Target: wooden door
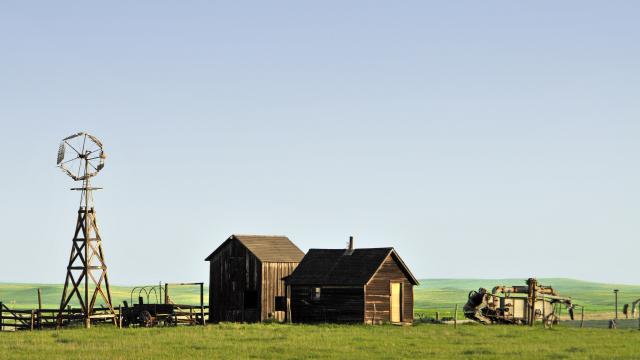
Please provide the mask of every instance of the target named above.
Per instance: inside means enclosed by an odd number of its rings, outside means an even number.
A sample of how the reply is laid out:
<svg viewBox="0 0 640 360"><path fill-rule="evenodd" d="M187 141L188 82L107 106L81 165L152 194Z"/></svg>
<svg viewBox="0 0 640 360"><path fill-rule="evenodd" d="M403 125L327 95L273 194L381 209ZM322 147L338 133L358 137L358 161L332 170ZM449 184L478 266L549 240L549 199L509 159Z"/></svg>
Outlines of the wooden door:
<svg viewBox="0 0 640 360"><path fill-rule="evenodd" d="M401 322L401 283L391 283L391 319L390 319L392 323L397 323Z"/></svg>

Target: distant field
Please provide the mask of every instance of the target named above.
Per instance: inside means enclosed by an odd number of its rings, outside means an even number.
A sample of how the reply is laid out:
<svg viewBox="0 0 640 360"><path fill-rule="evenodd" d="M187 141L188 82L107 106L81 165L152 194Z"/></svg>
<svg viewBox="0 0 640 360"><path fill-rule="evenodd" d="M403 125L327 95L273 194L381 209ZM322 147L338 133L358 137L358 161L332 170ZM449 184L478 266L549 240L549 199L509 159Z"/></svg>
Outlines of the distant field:
<svg viewBox="0 0 640 360"><path fill-rule="evenodd" d="M547 329L536 327L463 325L454 330L453 326L424 324L406 327L386 325L378 326L350 325L221 324L204 327L135 328L118 330L110 326L95 327L89 330L75 329L10 333L0 333L0 359L91 359L100 358L111 359L238 358L277 359L372 359L376 358L423 359L618 359L639 358L640 330L581 329L562 327Z"/></svg>
<svg viewBox="0 0 640 360"><path fill-rule="evenodd" d="M415 289L415 308L417 313L433 314L436 310L443 316L451 316L456 303L460 306L460 317L462 305L466 302L469 291L483 287L490 289L496 285L524 285L524 279L499 279L495 280L477 279L423 279L420 286ZM614 304L612 290L616 288L620 289L619 298L620 310L623 304L632 302L640 297L640 286L634 285L622 285L606 284L559 278L557 279L539 279L542 284L552 286L564 295L571 296L576 303L585 305L588 315L598 314L605 315L612 312ZM42 288L44 307L58 307L62 289L62 285L14 284L0 284L0 300L6 303L9 307L30 308L35 308L37 303L36 288ZM170 287L170 295L176 303L198 304L199 300L199 292L197 287ZM124 300L130 301L130 293L131 287L112 286L112 296L115 303L120 303ZM205 288L205 302L208 302L208 292ZM155 301L153 294L150 298ZM134 300L138 297L136 293Z"/></svg>

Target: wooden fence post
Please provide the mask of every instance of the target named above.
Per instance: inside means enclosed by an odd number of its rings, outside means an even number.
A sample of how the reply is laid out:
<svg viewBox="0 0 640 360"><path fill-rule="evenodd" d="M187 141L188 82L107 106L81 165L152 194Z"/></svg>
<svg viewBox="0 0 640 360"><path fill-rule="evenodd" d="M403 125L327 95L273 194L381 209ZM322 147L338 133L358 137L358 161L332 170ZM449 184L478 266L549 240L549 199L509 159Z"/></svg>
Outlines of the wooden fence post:
<svg viewBox="0 0 640 360"><path fill-rule="evenodd" d="M41 329L42 327L42 300L41 289L39 288L37 289L38 301L38 328Z"/></svg>
<svg viewBox="0 0 640 360"><path fill-rule="evenodd" d="M543 294L542 301L542 318L543 326L546 330L547 327L546 314L546 306L544 296Z"/></svg>
<svg viewBox="0 0 640 360"><path fill-rule="evenodd" d="M204 310L204 288L203 290L204 284L202 283L200 283L200 303L201 319L202 325L205 326L206 324Z"/></svg>
<svg viewBox="0 0 640 360"><path fill-rule="evenodd" d="M580 328L583 328L584 322L584 306L582 306L581 311L581 317Z"/></svg>
<svg viewBox="0 0 640 360"><path fill-rule="evenodd" d="M3 306L4 306L2 302L0 302L0 331L2 331L4 330L3 313Z"/></svg>
<svg viewBox="0 0 640 360"><path fill-rule="evenodd" d="M31 331L35 330L34 329L35 317L35 310L32 309L31 312L30 330Z"/></svg>
<svg viewBox="0 0 640 360"><path fill-rule="evenodd" d="M290 285L286 285L285 293L286 303L286 319L287 323L291 324L292 323L291 304L291 289ZM209 313L211 313L211 309L209 309Z"/></svg>
<svg viewBox="0 0 640 360"><path fill-rule="evenodd" d="M440 312L436 311L435 316L435 320L436 322L439 321L439 313Z"/></svg>
<svg viewBox="0 0 640 360"><path fill-rule="evenodd" d="M458 304L455 305L454 316L454 328L457 328L457 318L458 308Z"/></svg>

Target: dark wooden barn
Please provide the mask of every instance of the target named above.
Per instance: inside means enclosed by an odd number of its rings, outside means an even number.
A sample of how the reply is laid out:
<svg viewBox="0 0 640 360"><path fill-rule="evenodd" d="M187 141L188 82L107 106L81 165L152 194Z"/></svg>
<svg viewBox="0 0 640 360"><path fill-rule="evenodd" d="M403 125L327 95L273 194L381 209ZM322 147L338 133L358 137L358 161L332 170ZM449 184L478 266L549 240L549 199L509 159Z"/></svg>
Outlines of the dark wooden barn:
<svg viewBox="0 0 640 360"><path fill-rule="evenodd" d="M286 280L288 295L289 311L292 322L339 322L376 324L385 322L398 323L413 323L413 286L419 283L393 248L371 248L353 249L353 239L349 249L310 249L297 268Z"/></svg>
<svg viewBox="0 0 640 360"><path fill-rule="evenodd" d="M290 275L303 257L304 253L286 237L278 236L232 235L210 255L206 259L210 264L209 310L210 314L210 321L258 322L272 319L284 322L286 307L284 277Z"/></svg>

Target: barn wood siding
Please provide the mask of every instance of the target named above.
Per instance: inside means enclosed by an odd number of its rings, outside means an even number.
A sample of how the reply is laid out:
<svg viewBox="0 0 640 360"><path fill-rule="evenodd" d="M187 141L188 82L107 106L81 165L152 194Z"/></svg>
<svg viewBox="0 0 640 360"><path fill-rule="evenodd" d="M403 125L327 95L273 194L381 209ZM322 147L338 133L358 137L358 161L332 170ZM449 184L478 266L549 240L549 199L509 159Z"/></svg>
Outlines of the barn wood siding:
<svg viewBox="0 0 640 360"><path fill-rule="evenodd" d="M275 311L275 296L286 296L286 287L283 278L289 275L294 271L298 264L299 263L273 262L264 262L262 265L261 316L261 320L274 319L281 322L285 320L285 311Z"/></svg>
<svg viewBox="0 0 640 360"><path fill-rule="evenodd" d="M292 322L299 323L329 322L350 323L362 323L364 320L364 288L361 286L354 287L326 286L321 287L320 301L313 301L310 299L311 289L316 286L293 285L291 288L291 304Z"/></svg>
<svg viewBox="0 0 640 360"><path fill-rule="evenodd" d="M403 317L402 322L413 322L414 318L414 292L413 294L414 286L409 282L405 282L403 285Z"/></svg>
<svg viewBox="0 0 640 360"><path fill-rule="evenodd" d="M400 282L403 284L402 289L402 322L413 322L413 286L410 280L400 267L392 255L389 255L384 261L378 270L370 280L366 286L365 323L378 322L390 322L390 305L391 295L390 282Z"/></svg>
<svg viewBox="0 0 640 360"><path fill-rule="evenodd" d="M210 288L209 292L210 302L210 320L215 322L226 321L238 321L251 322L260 321L260 300L256 309L244 309L244 294L245 290L257 291L259 297L261 290L260 275L262 268L258 259L240 243L236 241L231 241L210 260Z"/></svg>

